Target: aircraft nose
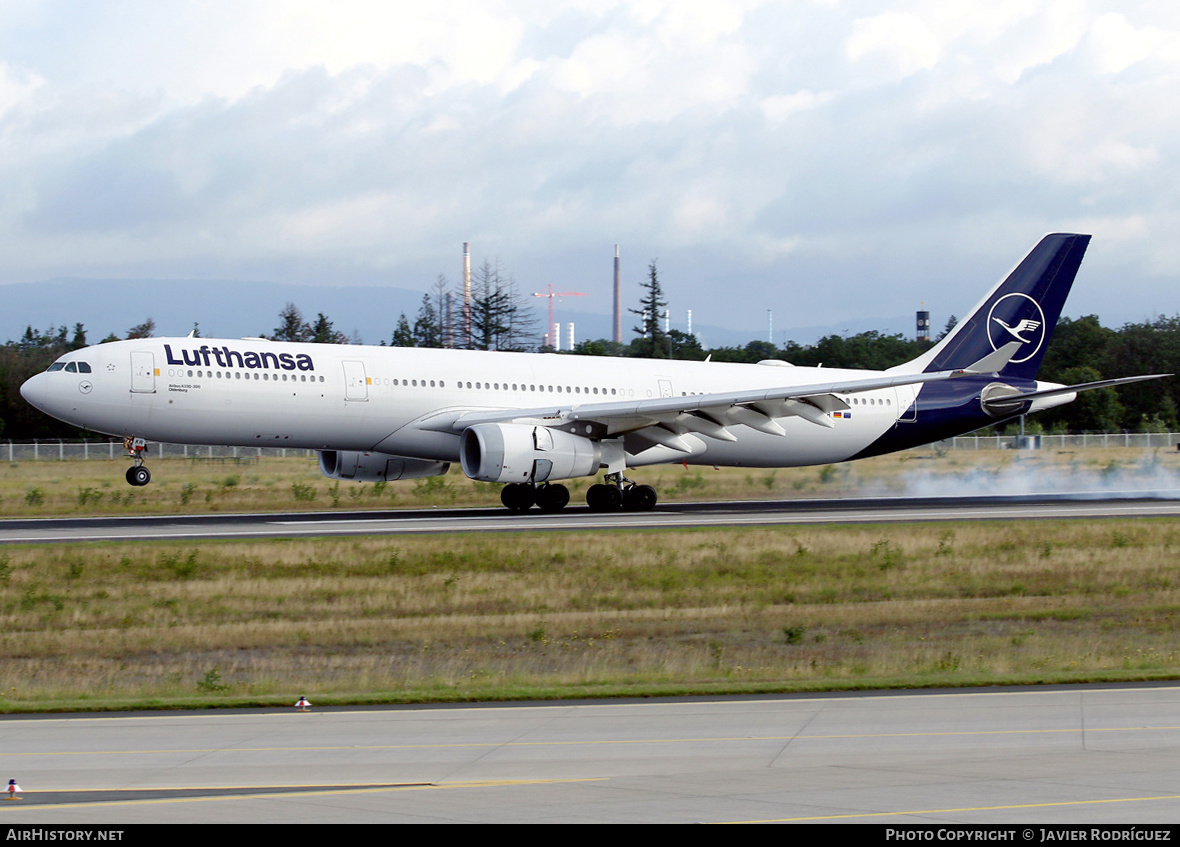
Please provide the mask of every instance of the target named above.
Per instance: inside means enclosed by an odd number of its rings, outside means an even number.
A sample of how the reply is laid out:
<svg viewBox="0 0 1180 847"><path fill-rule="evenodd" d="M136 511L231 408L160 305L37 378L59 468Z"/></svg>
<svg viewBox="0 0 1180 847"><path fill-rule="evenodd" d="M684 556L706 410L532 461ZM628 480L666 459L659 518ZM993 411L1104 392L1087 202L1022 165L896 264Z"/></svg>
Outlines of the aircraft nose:
<svg viewBox="0 0 1180 847"><path fill-rule="evenodd" d="M48 386L46 384L46 374L40 372L27 380L20 386L20 393L25 400L41 411L45 411L49 396Z"/></svg>

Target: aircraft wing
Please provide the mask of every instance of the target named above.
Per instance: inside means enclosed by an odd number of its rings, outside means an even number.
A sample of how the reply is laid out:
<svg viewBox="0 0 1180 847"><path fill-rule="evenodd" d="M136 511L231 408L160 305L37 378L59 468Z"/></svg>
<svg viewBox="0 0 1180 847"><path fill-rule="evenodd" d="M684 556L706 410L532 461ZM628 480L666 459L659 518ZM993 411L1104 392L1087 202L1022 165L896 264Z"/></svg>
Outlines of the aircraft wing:
<svg viewBox="0 0 1180 847"><path fill-rule="evenodd" d="M795 416L822 427L834 427L829 413L851 408L838 395L994 373L1001 369L1021 345L1013 341L968 368L930 373L891 374L802 385L645 399L488 410L454 411L437 415L418 423L418 427L439 431L459 431L481 424L518 422L567 429L596 438L608 438L639 431L650 440L689 453L691 449L679 436L692 431L730 442L738 440L726 427L741 424L772 435L786 435L776 418Z"/></svg>

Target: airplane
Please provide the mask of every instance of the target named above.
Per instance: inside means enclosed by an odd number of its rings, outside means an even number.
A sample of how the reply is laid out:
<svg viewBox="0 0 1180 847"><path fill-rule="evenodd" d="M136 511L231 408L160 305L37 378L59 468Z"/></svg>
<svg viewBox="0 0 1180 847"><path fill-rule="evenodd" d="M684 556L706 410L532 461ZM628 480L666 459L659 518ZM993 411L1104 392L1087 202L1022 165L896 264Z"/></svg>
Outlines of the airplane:
<svg viewBox="0 0 1180 847"><path fill-rule="evenodd" d="M81 428L124 438L132 464L125 474L130 485L146 485L152 477L142 458L147 440L185 444L308 448L318 451L319 469L330 480L391 481L444 475L456 461L471 479L504 484L500 498L509 511L560 511L570 500L562 480L603 475L585 494L591 511L650 510L658 502L655 488L628 479L629 470L662 463L770 468L835 463L916 447L1069 402L1080 392L1168 375L1135 376L1068 386L1036 381L1038 369L1091 237L1087 234L1047 234L942 340L910 362L882 371L797 367L776 359L750 364L280 342L263 339L147 338L100 344L66 354L20 387L23 397L42 412Z"/></svg>

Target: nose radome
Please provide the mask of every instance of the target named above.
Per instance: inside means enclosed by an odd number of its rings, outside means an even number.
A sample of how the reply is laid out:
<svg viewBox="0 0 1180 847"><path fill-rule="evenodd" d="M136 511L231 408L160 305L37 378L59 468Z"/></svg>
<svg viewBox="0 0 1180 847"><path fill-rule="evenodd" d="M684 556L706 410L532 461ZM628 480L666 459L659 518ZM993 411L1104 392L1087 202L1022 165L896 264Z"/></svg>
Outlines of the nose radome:
<svg viewBox="0 0 1180 847"><path fill-rule="evenodd" d="M27 380L20 386L20 393L25 400L38 409L44 411L48 395L46 383L46 377L45 373L38 373Z"/></svg>

